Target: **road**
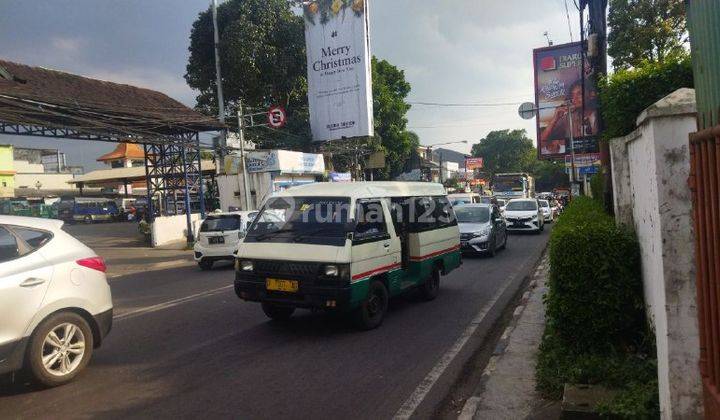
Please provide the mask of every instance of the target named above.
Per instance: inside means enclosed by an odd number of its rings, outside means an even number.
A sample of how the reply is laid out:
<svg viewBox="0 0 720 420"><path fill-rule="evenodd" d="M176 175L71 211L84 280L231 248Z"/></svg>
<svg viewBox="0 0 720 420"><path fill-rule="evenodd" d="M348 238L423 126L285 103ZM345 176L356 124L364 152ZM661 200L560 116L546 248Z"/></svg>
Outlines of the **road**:
<svg viewBox="0 0 720 420"><path fill-rule="evenodd" d="M384 324L374 331L358 332L344 319L300 310L287 325L268 322L257 304L241 302L232 291L233 270L227 266L203 273L194 266L120 276L111 280L116 314L113 330L86 370L75 382L60 388L40 391L24 384L0 384L0 418L127 417L356 418L390 418L397 414L431 417L462 371L463 365L482 341L526 275L532 271L549 237L549 228L541 235L510 235L508 248L493 258L465 258L461 268L442 278L440 297L426 304L411 296L394 299Z"/></svg>

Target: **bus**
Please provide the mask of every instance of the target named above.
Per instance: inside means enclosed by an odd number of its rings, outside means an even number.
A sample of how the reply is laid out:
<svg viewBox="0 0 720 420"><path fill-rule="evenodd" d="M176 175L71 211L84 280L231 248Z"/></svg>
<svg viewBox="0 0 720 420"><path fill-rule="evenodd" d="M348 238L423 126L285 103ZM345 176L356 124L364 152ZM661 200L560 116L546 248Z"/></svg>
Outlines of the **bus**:
<svg viewBox="0 0 720 420"><path fill-rule="evenodd" d="M533 177L526 173L501 173L495 175L493 181L493 195L499 199L510 200L508 199L523 198L534 198L535 194L535 185Z"/></svg>

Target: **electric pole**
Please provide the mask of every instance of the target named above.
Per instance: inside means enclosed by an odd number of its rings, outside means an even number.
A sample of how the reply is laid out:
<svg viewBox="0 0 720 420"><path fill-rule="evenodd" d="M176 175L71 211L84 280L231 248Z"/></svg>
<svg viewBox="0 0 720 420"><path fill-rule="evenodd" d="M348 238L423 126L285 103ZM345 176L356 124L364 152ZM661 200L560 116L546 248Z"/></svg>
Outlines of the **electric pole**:
<svg viewBox="0 0 720 420"><path fill-rule="evenodd" d="M217 0L212 0L212 16L214 31L214 51L215 57L216 79L218 110L218 118L221 123L225 124L225 118L224 99L222 87L219 47L219 33L217 19ZM224 165L226 145L226 131L222 130L220 134L219 143L219 163L220 171L224 171L225 165Z"/></svg>

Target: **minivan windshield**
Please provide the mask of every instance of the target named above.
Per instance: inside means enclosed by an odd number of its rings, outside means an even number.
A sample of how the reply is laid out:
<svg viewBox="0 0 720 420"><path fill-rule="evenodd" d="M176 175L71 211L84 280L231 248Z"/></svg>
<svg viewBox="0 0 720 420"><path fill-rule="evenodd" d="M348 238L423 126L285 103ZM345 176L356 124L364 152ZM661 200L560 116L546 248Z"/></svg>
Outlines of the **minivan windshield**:
<svg viewBox="0 0 720 420"><path fill-rule="evenodd" d="M456 218L459 223L487 223L490 219L490 213L489 208L485 207L467 206L462 206L455 209Z"/></svg>
<svg viewBox="0 0 720 420"><path fill-rule="evenodd" d="M241 226L241 218L237 215L211 215L204 220L200 228L200 232L214 232L229 231L240 230Z"/></svg>
<svg viewBox="0 0 720 420"><path fill-rule="evenodd" d="M270 199L262 208L249 229L245 242L299 242L311 244L343 246L348 232L347 224L349 220L350 201L349 197L276 197Z"/></svg>
<svg viewBox="0 0 720 420"><path fill-rule="evenodd" d="M507 204L506 209L508 211L533 211L537 210L537 204L535 201L531 201L512 201Z"/></svg>

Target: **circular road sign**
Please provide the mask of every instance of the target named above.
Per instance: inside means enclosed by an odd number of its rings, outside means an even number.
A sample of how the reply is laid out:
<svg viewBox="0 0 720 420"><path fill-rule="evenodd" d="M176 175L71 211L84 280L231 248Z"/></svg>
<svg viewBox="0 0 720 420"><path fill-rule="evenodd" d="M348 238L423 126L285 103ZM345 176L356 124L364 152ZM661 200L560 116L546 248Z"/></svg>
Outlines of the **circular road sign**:
<svg viewBox="0 0 720 420"><path fill-rule="evenodd" d="M535 108L535 104L530 102L526 102L521 105L520 106L518 110L519 115L524 119L528 120L533 118L536 114L537 109Z"/></svg>
<svg viewBox="0 0 720 420"><path fill-rule="evenodd" d="M275 107L270 108L267 114L268 120L268 124L273 128L281 128L286 124L287 120L287 116L285 111L282 107L278 106L273 106Z"/></svg>

